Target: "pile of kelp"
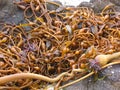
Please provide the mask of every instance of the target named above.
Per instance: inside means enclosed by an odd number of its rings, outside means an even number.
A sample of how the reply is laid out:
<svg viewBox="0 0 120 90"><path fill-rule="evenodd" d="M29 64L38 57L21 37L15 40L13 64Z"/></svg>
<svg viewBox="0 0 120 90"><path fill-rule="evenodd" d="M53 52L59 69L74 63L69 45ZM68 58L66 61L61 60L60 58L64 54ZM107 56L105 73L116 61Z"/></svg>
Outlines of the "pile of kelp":
<svg viewBox="0 0 120 90"><path fill-rule="evenodd" d="M19 2L15 2L16 5L24 10L24 16L27 23L22 23L18 25L11 24L7 24L3 23L3 27L0 31L0 89L19 90L23 89L38 90L36 89L45 90L49 90L49 88L45 88L46 86L53 85L56 90L71 85L92 75L102 69L110 65L116 64L120 64L120 58L119 60L120 54L120 13L115 11L111 4L106 6L104 10L99 14L95 14L93 10L85 7L68 7L62 6L57 3L48 1L40 0L22 0ZM47 9L47 4L52 4L59 8L55 10L51 10ZM73 82L68 83L66 82L73 79Z"/></svg>

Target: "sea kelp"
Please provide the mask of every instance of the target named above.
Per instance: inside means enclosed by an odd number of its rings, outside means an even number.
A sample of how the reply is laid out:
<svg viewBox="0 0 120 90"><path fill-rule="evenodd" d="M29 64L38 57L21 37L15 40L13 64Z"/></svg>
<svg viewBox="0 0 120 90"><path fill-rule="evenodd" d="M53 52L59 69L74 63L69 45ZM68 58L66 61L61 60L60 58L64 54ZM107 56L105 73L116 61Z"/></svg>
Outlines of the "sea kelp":
<svg viewBox="0 0 120 90"><path fill-rule="evenodd" d="M7 24L3 23L3 26L0 31L0 85L0 89L24 89L22 88L31 89L41 89L45 87L50 84L54 84L56 89L65 87L71 85L92 75L102 69L110 65L119 64L120 62L120 31L120 13L115 11L112 7L113 5L106 6L106 7L100 14L95 14L93 10L85 7L68 7L62 6L57 3L48 1L40 0L22 0L19 2L14 2L17 6L23 9L26 23L20 23L19 25ZM49 10L47 6L49 4L55 5L58 8L54 10ZM74 79L76 80L67 84L67 80L72 80Z"/></svg>

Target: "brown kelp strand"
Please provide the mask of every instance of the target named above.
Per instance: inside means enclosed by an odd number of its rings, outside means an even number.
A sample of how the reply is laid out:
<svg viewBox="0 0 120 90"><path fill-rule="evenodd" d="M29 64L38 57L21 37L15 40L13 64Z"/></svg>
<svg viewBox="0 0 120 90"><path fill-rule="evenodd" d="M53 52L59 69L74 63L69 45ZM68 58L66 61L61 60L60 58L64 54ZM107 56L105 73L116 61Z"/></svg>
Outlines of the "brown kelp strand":
<svg viewBox="0 0 120 90"><path fill-rule="evenodd" d="M114 10L111 5L107 6L101 13L97 14L92 10L88 8L84 7L64 7L57 3L43 0L20 0L20 2L14 2L19 8L23 9L24 16L27 23L21 23L17 25L8 24L4 24L0 31L0 88L3 89L15 89L15 90L24 88L29 89L40 89L45 87L50 84L56 84L54 89L62 88L68 86L86 78L97 72L102 69L110 65L116 64L120 63L120 23L120 13ZM48 7L49 3L58 8L51 10ZM77 80L67 84L66 81L74 79L75 78ZM66 83L64 86L63 83Z"/></svg>

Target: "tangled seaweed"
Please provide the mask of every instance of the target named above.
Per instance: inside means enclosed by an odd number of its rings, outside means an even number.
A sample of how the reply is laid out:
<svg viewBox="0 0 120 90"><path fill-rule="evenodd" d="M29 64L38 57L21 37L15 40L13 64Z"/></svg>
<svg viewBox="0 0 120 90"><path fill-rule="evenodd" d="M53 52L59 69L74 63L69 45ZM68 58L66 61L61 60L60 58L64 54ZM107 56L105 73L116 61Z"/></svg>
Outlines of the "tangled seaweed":
<svg viewBox="0 0 120 90"><path fill-rule="evenodd" d="M47 1L41 0L22 0L19 2L14 2L16 5L24 10L24 16L27 22L17 25L8 24L4 24L0 31L0 85L0 89L11 89L17 90L26 88L27 89L39 89L44 88L51 83L55 85L56 90L66 87L86 78L92 75L96 72L110 65L119 64L120 62L119 58L120 56L120 13L115 11L112 7L112 5L107 6L100 14L95 14L94 11L85 7L64 7L54 2ZM48 4L52 4L58 7L56 10L49 10L47 7ZM75 81L68 83L66 82L73 79L77 79Z"/></svg>

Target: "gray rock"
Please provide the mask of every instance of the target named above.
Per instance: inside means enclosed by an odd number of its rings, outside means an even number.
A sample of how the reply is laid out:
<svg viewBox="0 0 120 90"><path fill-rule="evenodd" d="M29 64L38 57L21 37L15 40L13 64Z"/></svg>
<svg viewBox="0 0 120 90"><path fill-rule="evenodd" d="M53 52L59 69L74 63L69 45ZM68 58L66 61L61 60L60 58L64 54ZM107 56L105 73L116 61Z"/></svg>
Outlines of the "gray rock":
<svg viewBox="0 0 120 90"><path fill-rule="evenodd" d="M47 9L50 10L55 10L59 8L58 6L50 3L47 4ZM56 0L51 0L54 2L60 5L62 5L62 3L60 1Z"/></svg>
<svg viewBox="0 0 120 90"><path fill-rule="evenodd" d="M90 0L91 3L98 2L102 1L103 3L105 1L110 2L110 0Z"/></svg>
<svg viewBox="0 0 120 90"><path fill-rule="evenodd" d="M8 0L0 0L0 10L7 4Z"/></svg>
<svg viewBox="0 0 120 90"><path fill-rule="evenodd" d="M120 6L120 0L110 0L110 2L114 3L116 5Z"/></svg>
<svg viewBox="0 0 120 90"><path fill-rule="evenodd" d="M86 7L91 8L95 11L93 12L99 13L104 9L106 5L113 4L109 1L111 0L90 0L90 2L82 2L77 6L80 7Z"/></svg>
<svg viewBox="0 0 120 90"><path fill-rule="evenodd" d="M25 22L24 15L23 14L23 10L22 10L16 6L13 2L13 0L0 0L0 22L11 23L17 24ZM48 3L47 6L48 10L55 10L59 8L59 7L53 4ZM53 1L58 4L62 5L63 4L59 1L55 1L57 0ZM18 1L20 0L15 0Z"/></svg>
<svg viewBox="0 0 120 90"><path fill-rule="evenodd" d="M66 88L66 90L120 90L120 65L114 65L114 66L107 68L103 70L102 69L102 74L106 76L108 76L103 80L99 80L95 82L92 81L94 80L93 77L91 77L75 84ZM17 9L17 6L13 4L13 0L0 0L0 22L6 22L13 23L17 24L22 23L25 21L24 18L23 14L23 10L19 9L18 7ZM96 0L91 0L92 4L93 3L94 7L92 7L95 11L96 12L100 12L104 7L110 3L111 2L101 2L101 0L97 0L97 1L99 2L93 2L96 1ZM81 4L84 5L88 5L88 7L90 6L87 2L87 4L85 3ZM117 6L116 9L117 7L120 11L119 7L120 9L120 7Z"/></svg>
<svg viewBox="0 0 120 90"><path fill-rule="evenodd" d="M93 3L87 2L82 2L77 6L79 7L83 7L94 8L94 7Z"/></svg>
<svg viewBox="0 0 120 90"><path fill-rule="evenodd" d="M79 82L75 84L65 88L65 90L120 90L120 65L113 65L115 66L111 66L103 70L102 71L103 76L105 76L107 77L102 80L98 80L95 82L94 83L94 78L92 77L89 78Z"/></svg>
<svg viewBox="0 0 120 90"><path fill-rule="evenodd" d="M13 0L0 0L0 22L8 23L12 23L17 24L22 23L24 21L23 10L22 10L18 8L17 7L14 3L13 5Z"/></svg>
<svg viewBox="0 0 120 90"><path fill-rule="evenodd" d="M101 12L105 7L106 6L110 4L111 4L111 2L105 1L98 0L100 1L93 2L94 8L93 8L95 12Z"/></svg>
<svg viewBox="0 0 120 90"><path fill-rule="evenodd" d="M120 11L120 0L90 0L90 3L92 3L93 8L95 12L100 12L104 9L106 5L113 4L115 5L114 8L116 11Z"/></svg>
<svg viewBox="0 0 120 90"><path fill-rule="evenodd" d="M120 6L114 6L114 7L117 12L120 12Z"/></svg>

